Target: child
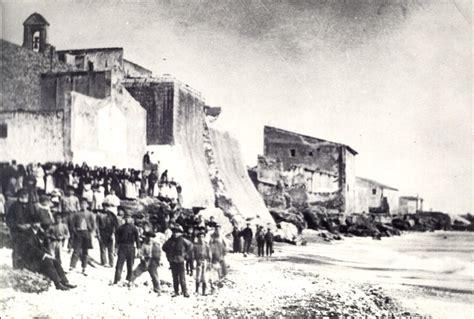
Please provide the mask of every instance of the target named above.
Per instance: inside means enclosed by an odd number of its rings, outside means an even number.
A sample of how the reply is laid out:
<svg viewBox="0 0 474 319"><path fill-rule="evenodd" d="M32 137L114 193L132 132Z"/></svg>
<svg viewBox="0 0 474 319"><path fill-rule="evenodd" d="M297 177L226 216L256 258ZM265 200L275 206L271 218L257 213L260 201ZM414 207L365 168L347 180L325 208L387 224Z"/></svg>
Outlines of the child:
<svg viewBox="0 0 474 319"><path fill-rule="evenodd" d="M197 235L197 240L195 244L194 243L193 254L194 259L196 262L196 294L200 293L199 292L199 288L201 282L202 284L202 295L205 295L206 292L207 270L209 267L211 257L209 245L204 241L205 233L200 231Z"/></svg>
<svg viewBox="0 0 474 319"><path fill-rule="evenodd" d="M55 257L61 264L61 248L64 244L66 238L69 238L69 233L68 229L66 225L62 223L62 218L59 212L54 215L55 221L48 229L47 236L50 242L50 253L55 256Z"/></svg>

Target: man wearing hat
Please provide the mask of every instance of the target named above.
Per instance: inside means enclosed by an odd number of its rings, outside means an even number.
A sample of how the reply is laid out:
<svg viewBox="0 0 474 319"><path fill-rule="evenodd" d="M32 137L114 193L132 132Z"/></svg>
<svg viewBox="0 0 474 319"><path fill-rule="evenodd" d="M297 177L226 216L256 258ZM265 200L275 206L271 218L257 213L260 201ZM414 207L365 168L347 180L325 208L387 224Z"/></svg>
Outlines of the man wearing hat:
<svg viewBox="0 0 474 319"><path fill-rule="evenodd" d="M189 296L186 286L185 269L184 263L187 255L191 252L193 248L193 244L184 238L183 237L183 228L179 225L174 225L171 227L172 233L172 237L165 242L163 246L163 250L166 254L171 268L173 280L174 292L173 298L179 295L179 286L181 286L182 293L184 297L188 298Z"/></svg>
<svg viewBox="0 0 474 319"><path fill-rule="evenodd" d="M132 282L147 270L152 280L154 292L160 294L160 287L158 275L158 271L157 270L160 262L161 252L161 248L159 243L151 239L157 237L153 232L149 231L145 231L143 235L143 241L141 246L138 251L138 255L140 259L140 263L134 271L133 270L131 281Z"/></svg>
<svg viewBox="0 0 474 319"><path fill-rule="evenodd" d="M97 237L99 242L100 252L101 265L106 267L107 265L113 268L114 260L114 251L113 246L114 242L113 237L114 234L118 228L118 221L116 216L114 213L114 208L109 203L105 202L103 204L103 210L99 210L96 218L97 230ZM108 258L108 264L107 261L107 256Z"/></svg>
<svg viewBox="0 0 474 319"><path fill-rule="evenodd" d="M270 227L269 226L265 235L266 252L266 256L270 256L271 258L273 251L273 246L274 236L272 232Z"/></svg>
<svg viewBox="0 0 474 319"><path fill-rule="evenodd" d="M69 229L70 235L71 235L68 241L68 248L69 250L73 248L74 240L74 234L72 228L71 222L72 220L72 216L77 212L81 210L79 199L75 195L75 190L73 186L68 186L66 190L65 196L61 197L61 212L63 213L64 219Z"/></svg>
<svg viewBox="0 0 474 319"><path fill-rule="evenodd" d="M196 294L200 293L199 292L199 287L202 283L202 295L206 295L207 271L211 258L210 250L209 246L204 239L205 235L205 231L201 231L196 234L197 238L195 245L194 243L193 254L194 259L196 262Z"/></svg>
<svg viewBox="0 0 474 319"><path fill-rule="evenodd" d="M85 272L88 261L88 250L91 243L91 235L95 230L96 227L95 222L95 218L89 210L89 203L87 199L83 198L80 204L81 206L81 210L73 215L71 221L71 234L74 239L73 242L73 253L71 257L70 270L74 269L79 258L81 256L82 272L85 276L86 274Z"/></svg>
<svg viewBox="0 0 474 319"><path fill-rule="evenodd" d="M124 224L120 226L117 230L115 234L116 239L116 243L118 250L118 256L117 260L114 280L114 284L116 284L120 281L123 268L125 261L127 264L127 274L126 279L130 282L132 278L133 265L135 257L135 247L140 248L138 232L137 228L133 225L133 217L127 211L124 215Z"/></svg>
<svg viewBox="0 0 474 319"><path fill-rule="evenodd" d="M6 223L9 229L11 238L12 246L12 264L14 269L22 268L21 256L18 252L21 239L18 237L21 232L27 230L34 219L35 215L33 204L29 203L28 196L28 192L24 189L19 190L17 195L18 197L17 201L12 204L8 210L6 217Z"/></svg>
<svg viewBox="0 0 474 319"><path fill-rule="evenodd" d="M242 230L241 235L243 237L244 241L244 245L243 250L244 256L246 256L250 253L250 249L253 236L253 232L250 226L250 223L247 223L246 229Z"/></svg>
<svg viewBox="0 0 474 319"><path fill-rule="evenodd" d="M52 280L57 290L67 290L77 287L70 284L59 261L55 259L52 255L51 256L43 243L43 237L40 236L41 232L40 222L37 219L32 221L30 228L20 233L17 238L18 238L20 243L18 247L22 260L22 262L25 268L33 272L40 273Z"/></svg>

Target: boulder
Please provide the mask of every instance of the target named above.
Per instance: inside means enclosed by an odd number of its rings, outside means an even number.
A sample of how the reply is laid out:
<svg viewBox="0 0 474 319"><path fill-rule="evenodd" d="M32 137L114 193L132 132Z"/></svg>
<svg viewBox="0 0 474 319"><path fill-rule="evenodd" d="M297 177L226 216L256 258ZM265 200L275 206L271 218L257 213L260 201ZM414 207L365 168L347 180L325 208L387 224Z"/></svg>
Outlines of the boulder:
<svg viewBox="0 0 474 319"><path fill-rule="evenodd" d="M286 222L279 222L281 223L277 223L277 228L274 235L274 240L280 242L284 242L296 245L304 245L305 243L304 239L302 237L298 231L297 227L293 224Z"/></svg>
<svg viewBox="0 0 474 319"><path fill-rule="evenodd" d="M285 222L290 223L296 226L299 231L306 228L307 226L304 216L302 212L293 207L290 208L285 210L270 210L270 212L272 216L276 223Z"/></svg>

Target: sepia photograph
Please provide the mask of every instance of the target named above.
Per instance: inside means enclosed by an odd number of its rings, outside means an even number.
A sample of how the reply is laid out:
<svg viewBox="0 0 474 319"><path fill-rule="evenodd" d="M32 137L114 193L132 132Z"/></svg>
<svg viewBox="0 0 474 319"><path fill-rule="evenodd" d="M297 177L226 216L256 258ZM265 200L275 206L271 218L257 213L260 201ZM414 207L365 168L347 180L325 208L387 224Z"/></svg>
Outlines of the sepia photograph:
<svg viewBox="0 0 474 319"><path fill-rule="evenodd" d="M474 319L474 160L472 0L0 0L0 318L9 318L255 318Z"/></svg>

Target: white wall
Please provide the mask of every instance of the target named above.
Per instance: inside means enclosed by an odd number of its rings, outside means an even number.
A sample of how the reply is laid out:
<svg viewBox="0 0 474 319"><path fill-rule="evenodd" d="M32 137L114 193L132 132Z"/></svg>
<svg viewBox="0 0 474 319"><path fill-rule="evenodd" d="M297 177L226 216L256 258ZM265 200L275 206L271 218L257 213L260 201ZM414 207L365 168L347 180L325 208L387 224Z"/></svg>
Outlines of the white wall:
<svg viewBox="0 0 474 319"><path fill-rule="evenodd" d="M64 161L63 128L63 111L45 112L25 112L19 111L17 112L0 113L0 123L7 124L8 138L0 138L0 161L10 161L14 159L19 163L27 164L32 163L54 161Z"/></svg>

